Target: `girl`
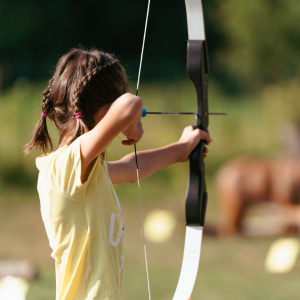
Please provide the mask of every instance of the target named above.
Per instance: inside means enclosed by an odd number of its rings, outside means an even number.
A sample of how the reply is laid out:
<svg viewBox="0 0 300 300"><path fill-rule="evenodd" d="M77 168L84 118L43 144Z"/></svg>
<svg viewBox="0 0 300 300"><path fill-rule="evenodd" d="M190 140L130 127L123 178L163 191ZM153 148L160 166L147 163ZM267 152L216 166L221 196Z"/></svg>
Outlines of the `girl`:
<svg viewBox="0 0 300 300"><path fill-rule="evenodd" d="M108 163L104 159L105 150L121 131L127 139L121 142L124 146L137 143L144 133L141 122L142 106L142 99L127 92L128 84L124 69L113 55L95 50L86 51L81 49L74 49L62 57L59 61L54 74L43 96L42 113L31 140L25 147L26 154L35 149L42 149L44 154L36 159L36 165L39 170L38 189L41 205L41 211L56 267L56 300L67 300L120 300L122 295L124 227L120 205L112 183L136 182L136 167L134 153L127 155L120 160ZM194 130L190 126L185 128L179 142L157 149L138 152L139 175L142 179L169 165L187 160L191 152L202 138L211 143L209 134L198 129ZM55 152L47 153L53 149L46 123L47 116L57 126L60 135L59 147Z"/></svg>

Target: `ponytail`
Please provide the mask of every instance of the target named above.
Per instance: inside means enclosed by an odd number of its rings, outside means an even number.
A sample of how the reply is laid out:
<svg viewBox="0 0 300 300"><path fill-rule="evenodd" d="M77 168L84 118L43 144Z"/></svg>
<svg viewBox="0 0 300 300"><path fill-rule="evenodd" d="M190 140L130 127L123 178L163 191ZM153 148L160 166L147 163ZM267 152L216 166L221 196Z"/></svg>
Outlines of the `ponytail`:
<svg viewBox="0 0 300 300"><path fill-rule="evenodd" d="M24 153L27 155L28 154L33 150L35 150L42 149L44 153L45 154L52 151L53 147L51 139L48 132L46 120L46 117L41 116L35 128L32 139L29 143L25 145Z"/></svg>
<svg viewBox="0 0 300 300"><path fill-rule="evenodd" d="M33 133L33 137L29 143L25 145L24 153L27 155L28 154L33 150L43 149L44 154L53 150L53 145L48 131L46 119L53 109L52 95L51 90L53 79L51 79L49 83L48 88L44 91L42 109L42 113Z"/></svg>

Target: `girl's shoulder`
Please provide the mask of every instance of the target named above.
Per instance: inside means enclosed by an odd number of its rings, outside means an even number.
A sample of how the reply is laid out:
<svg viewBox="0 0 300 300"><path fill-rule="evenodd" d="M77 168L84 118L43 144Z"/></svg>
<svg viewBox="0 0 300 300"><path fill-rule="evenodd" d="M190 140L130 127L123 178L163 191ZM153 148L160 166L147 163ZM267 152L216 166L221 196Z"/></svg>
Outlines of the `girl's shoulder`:
<svg viewBox="0 0 300 300"><path fill-rule="evenodd" d="M66 165L71 166L75 164L80 164L81 162L80 141L82 136L80 136L69 145L64 145L66 146L61 147L54 151L53 152L41 155L36 158L36 165L39 170L40 170L45 166L54 163L57 165L63 165L68 164ZM100 163L104 168L107 172L108 170L107 162L104 159L102 155L99 155L98 159Z"/></svg>
<svg viewBox="0 0 300 300"><path fill-rule="evenodd" d="M91 187L95 187L100 186L103 176L108 177L107 163L102 160L101 156L98 157L89 176L88 180L84 183L81 182L81 165L80 142L80 137L79 137L69 145L59 148L55 151L46 155L43 155L36 158L36 164L42 178L45 174L45 180L53 181L56 187L62 195L75 200L75 198L85 199L88 194L90 194Z"/></svg>
<svg viewBox="0 0 300 300"><path fill-rule="evenodd" d="M37 157L35 161L37 169L40 171L48 167L61 155L67 150L68 146L63 146L65 147L59 148L57 150L50 153L44 154Z"/></svg>

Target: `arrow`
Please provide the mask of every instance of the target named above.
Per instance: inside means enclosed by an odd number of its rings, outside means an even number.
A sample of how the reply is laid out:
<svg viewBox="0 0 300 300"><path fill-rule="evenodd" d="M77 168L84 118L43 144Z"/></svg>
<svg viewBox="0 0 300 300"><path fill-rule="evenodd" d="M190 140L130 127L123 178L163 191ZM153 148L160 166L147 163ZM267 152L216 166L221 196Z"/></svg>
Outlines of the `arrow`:
<svg viewBox="0 0 300 300"><path fill-rule="evenodd" d="M148 112L144 107L142 110L142 117L146 117L147 114L152 114L169 115L195 115L198 113L194 112ZM228 115L228 113L226 112L210 112L207 114L212 115Z"/></svg>

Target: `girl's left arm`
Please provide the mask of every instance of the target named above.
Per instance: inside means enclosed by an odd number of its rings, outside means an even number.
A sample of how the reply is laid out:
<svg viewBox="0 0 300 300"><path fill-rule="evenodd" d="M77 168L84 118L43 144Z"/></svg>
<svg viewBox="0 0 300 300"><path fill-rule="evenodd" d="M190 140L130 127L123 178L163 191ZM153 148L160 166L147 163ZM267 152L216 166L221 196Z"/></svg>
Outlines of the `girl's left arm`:
<svg viewBox="0 0 300 300"><path fill-rule="evenodd" d="M139 177L142 179L158 171L163 168L179 162L183 162L187 160L191 152L197 145L201 139L207 140L206 141L207 146L212 141L208 133L199 129L193 129L192 126L187 126L184 130L182 135L179 141L160 148L137 152L138 165L139 169ZM108 170L112 183L120 183L127 182L132 183L137 181L136 162L134 153L131 153L122 158L121 160L108 163ZM204 157L206 157L207 149L205 149Z"/></svg>
<svg viewBox="0 0 300 300"><path fill-rule="evenodd" d="M137 154L140 180L158 171L163 168L178 162L180 161L179 153L181 148L185 146L175 143L161 148L143 151L139 151ZM118 183L122 183L126 182L133 183L137 181L136 162L134 153L130 153L118 161L108 162L108 167L109 175L113 184Z"/></svg>

